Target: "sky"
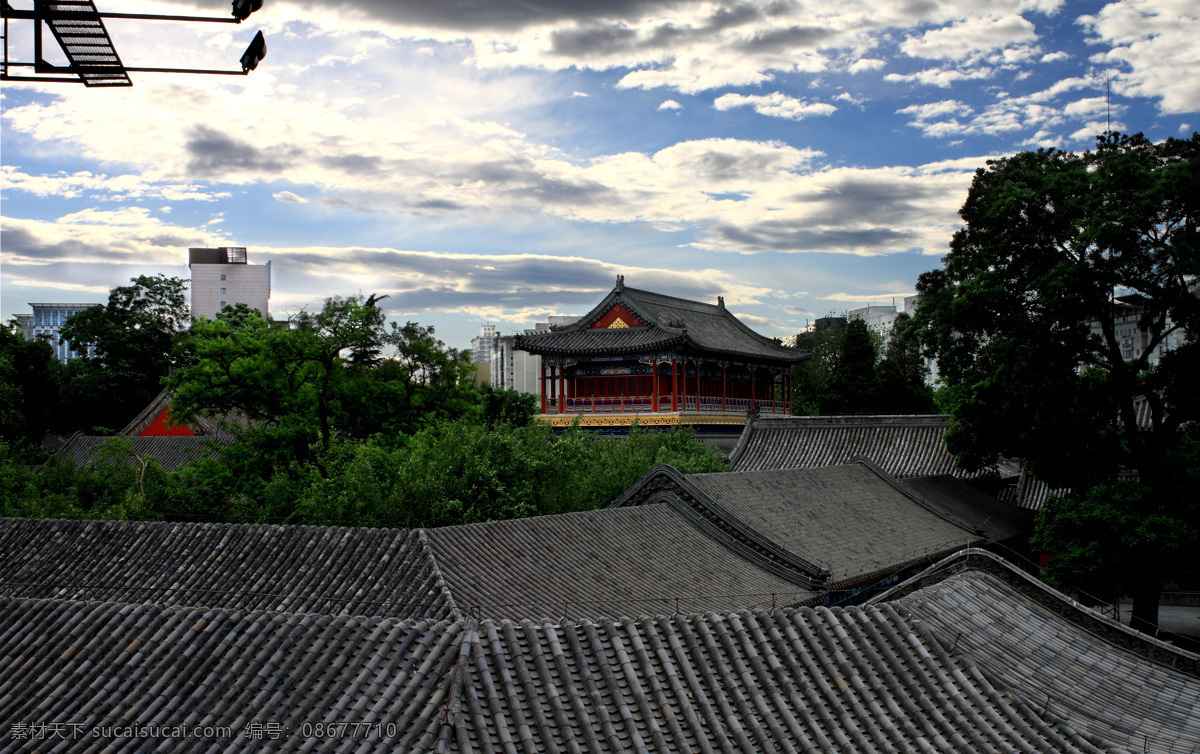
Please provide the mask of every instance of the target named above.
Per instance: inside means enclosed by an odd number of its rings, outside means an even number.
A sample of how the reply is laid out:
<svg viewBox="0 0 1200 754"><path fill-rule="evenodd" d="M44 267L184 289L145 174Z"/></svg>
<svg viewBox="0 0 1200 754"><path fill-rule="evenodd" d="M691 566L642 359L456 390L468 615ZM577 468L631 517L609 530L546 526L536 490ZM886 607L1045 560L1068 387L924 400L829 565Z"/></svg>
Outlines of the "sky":
<svg viewBox="0 0 1200 754"><path fill-rule="evenodd" d="M109 20L106 26L126 66L232 69L257 30L265 33L269 53L248 77L133 73L131 89L4 82L0 104L0 314L6 321L33 302L103 302L109 289L143 273L187 276L188 246L245 246L252 263L272 262L272 316L317 309L328 295L379 294L390 318L432 325L448 345L464 348L485 322L513 334L553 315L584 315L624 276L626 285L713 303L719 294L742 320L766 336L791 336L818 317L911 296L918 274L940 266L974 173L990 159L1037 148L1086 151L1107 128L1152 138L1187 137L1200 126L1200 7L1194 0L1063 0L676 0L270 0L242 25ZM228 16L230 3L204 0L95 0L101 11ZM10 27L10 60L31 60L32 28L15 20Z"/></svg>

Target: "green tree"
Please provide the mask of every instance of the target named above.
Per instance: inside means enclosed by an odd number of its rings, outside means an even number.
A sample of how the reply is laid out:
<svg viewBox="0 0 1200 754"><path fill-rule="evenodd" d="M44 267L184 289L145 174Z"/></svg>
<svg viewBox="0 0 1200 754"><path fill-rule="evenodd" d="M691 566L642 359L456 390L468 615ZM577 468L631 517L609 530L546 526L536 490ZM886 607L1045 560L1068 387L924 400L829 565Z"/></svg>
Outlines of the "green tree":
<svg viewBox="0 0 1200 754"><path fill-rule="evenodd" d="M885 354L876 366L876 397L875 412L881 414L927 414L936 412L932 388L926 382L929 372L916 330L912 328L909 314L899 313L893 325L887 342Z"/></svg>
<svg viewBox="0 0 1200 754"><path fill-rule="evenodd" d="M185 280L161 275L132 278L131 285L111 289L107 305L90 309L70 317L61 329L61 337L71 343L75 351L82 353L90 347L95 349L95 358L72 360L68 367L63 394L64 408L60 414L66 431L82 428L100 432L120 428L147 405L161 390L161 381L178 363L174 349L176 336L186 328L189 320Z"/></svg>
<svg viewBox="0 0 1200 754"><path fill-rule="evenodd" d="M8 444L14 451L25 455L32 460L39 455L38 445L54 422L59 409L60 391L63 371L49 343L37 341L26 341L17 331L0 325L0 441Z"/></svg>
<svg viewBox="0 0 1200 754"><path fill-rule="evenodd" d="M880 337L861 320L848 321L826 318L819 321L813 332L799 341L798 346L809 350L812 358L794 367L794 409L797 413L815 415L864 414L875 412L878 394L876 370Z"/></svg>
<svg viewBox="0 0 1200 754"><path fill-rule="evenodd" d="M436 337L434 327L411 322L401 325L392 321L389 329L379 335L383 355L369 373L371 379L360 382L356 391L347 398L348 418L346 429L351 436L366 437L376 434L395 435L409 434L430 422L464 415L475 410L477 404L469 353L450 348Z"/></svg>
<svg viewBox="0 0 1200 754"><path fill-rule="evenodd" d="M1196 520L1187 499L1177 494L1187 469L1178 462L1189 422L1196 422L1200 304L1195 289L1200 266L1196 223L1200 189L1200 136L1154 144L1142 135L1100 137L1096 149L1079 155L1052 150L1022 153L991 162L976 175L961 214L966 226L955 234L943 268L921 275L917 288L922 297L916 316L923 344L936 357L954 418L946 443L967 467L977 467L1002 455L1024 458L1032 472L1053 486L1076 490L1070 501L1051 501L1041 515L1039 542L1051 553L1050 574L1102 573L1099 562L1119 562L1132 579L1124 584L1134 598L1134 614L1140 627L1157 625L1157 602L1163 581L1173 576L1181 549L1195 548ZM1116 293L1137 305L1146 342L1132 351L1127 333L1118 332ZM1152 358L1166 338L1186 333L1190 341L1152 365ZM1141 493L1116 483L1120 469L1136 471ZM1159 537L1164 527L1186 536ZM1142 405L1150 421L1138 424Z"/></svg>

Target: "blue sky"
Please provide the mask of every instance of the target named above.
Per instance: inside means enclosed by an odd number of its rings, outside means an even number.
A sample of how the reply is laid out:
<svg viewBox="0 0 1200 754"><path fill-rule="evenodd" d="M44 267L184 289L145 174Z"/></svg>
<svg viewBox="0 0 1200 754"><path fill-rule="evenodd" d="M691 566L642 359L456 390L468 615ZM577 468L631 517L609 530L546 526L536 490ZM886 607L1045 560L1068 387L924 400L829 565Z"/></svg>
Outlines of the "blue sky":
<svg viewBox="0 0 1200 754"><path fill-rule="evenodd" d="M733 312L766 335L792 335L815 317L911 294L917 275L940 264L974 171L988 159L1039 147L1086 150L1106 125L1159 140L1200 129L1200 6L1192 0L1058 1L1054 0L836 1L483 0L322 2L266 0L265 7L240 26L109 20L109 31L126 65L232 68L257 29L265 32L269 56L248 78L132 73L133 88L103 90L60 84L3 85L0 284L3 319L27 311L31 301L104 301L107 290L140 273L185 276L188 246L247 246L251 262L273 262L272 310L278 316L317 306L328 295L385 294L389 316L433 325L448 344L464 348L485 321L513 333L555 314L584 314L624 274L628 285L713 302L722 294ZM226 15L228 2L96 0L101 11ZM30 32L14 22L9 55L27 61Z"/></svg>

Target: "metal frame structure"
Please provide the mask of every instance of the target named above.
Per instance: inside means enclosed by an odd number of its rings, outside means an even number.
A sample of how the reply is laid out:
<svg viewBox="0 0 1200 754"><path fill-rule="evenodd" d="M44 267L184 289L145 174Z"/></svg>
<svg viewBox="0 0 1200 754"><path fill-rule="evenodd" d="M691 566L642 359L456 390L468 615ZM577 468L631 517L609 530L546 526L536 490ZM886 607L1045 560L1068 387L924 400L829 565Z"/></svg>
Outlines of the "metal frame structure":
<svg viewBox="0 0 1200 754"><path fill-rule="evenodd" d="M234 14L229 17L214 17L100 12L92 0L33 0L33 10L16 9L6 0L1 0L3 13L3 66L0 77L4 81L80 83L90 87L132 87L129 72L151 72L217 75L246 75L265 54L265 42L260 31L242 58L242 70L221 70L126 66L115 49L104 24L104 18L240 24L251 11L234 2ZM30 62L11 61L9 57L9 19L33 21L34 60ZM67 66L49 64L44 58L43 26L48 27L68 60ZM10 75L10 67L34 69L34 76Z"/></svg>

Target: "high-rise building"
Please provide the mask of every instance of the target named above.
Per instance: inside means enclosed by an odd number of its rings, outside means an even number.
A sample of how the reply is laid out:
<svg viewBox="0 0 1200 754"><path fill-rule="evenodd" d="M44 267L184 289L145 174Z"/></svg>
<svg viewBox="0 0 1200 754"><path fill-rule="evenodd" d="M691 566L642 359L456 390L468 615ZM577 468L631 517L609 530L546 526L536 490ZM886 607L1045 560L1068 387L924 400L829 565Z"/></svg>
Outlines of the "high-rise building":
<svg viewBox="0 0 1200 754"><path fill-rule="evenodd" d="M28 340L43 339L50 343L57 358L64 363L70 358L82 356L94 357L94 349L90 347L87 353L79 353L70 348L70 344L60 338L59 331L69 317L94 307L102 307L102 303L31 303L33 315L18 315L18 320L22 322L22 329ZM29 329L27 330L24 324L26 316L31 316Z"/></svg>
<svg viewBox="0 0 1200 754"><path fill-rule="evenodd" d="M526 393L540 394L541 388L541 356L514 348L514 335L496 337L490 361L490 384L497 389L508 389ZM534 329L525 330L524 334L529 335L538 332L548 332L552 326L562 326L574 323L579 318L572 316L550 315L548 323L537 323Z"/></svg>
<svg viewBox="0 0 1200 754"><path fill-rule="evenodd" d="M480 335L473 338L471 342L472 360L474 364L484 364L490 362L494 345L499 333L495 325L483 324Z"/></svg>
<svg viewBox="0 0 1200 754"><path fill-rule="evenodd" d="M849 311L847 315L847 321L862 320L872 329L885 338L889 337L893 325L898 315L894 304L889 306L881 305L873 305Z"/></svg>
<svg viewBox="0 0 1200 754"><path fill-rule="evenodd" d="M226 306L243 303L259 311L264 319L269 319L269 302L271 286L270 261L263 265L249 264L246 247L221 247L217 248L189 248L189 267L191 271L191 317L206 316L211 319Z"/></svg>

